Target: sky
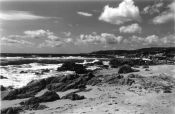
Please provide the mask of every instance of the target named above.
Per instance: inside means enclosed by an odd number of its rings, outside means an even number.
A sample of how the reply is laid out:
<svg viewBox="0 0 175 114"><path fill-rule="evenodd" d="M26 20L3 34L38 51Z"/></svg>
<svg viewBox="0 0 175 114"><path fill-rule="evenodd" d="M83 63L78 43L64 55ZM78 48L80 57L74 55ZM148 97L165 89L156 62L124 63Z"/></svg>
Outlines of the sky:
<svg viewBox="0 0 175 114"><path fill-rule="evenodd" d="M171 0L47 0L37 0L0 0L0 42L1 52L6 53L78 53L86 53L94 51L103 50L129 50L142 48L149 47L154 47L158 46L171 47L175 46L175 34L174 30L175 28L174 24L175 20L175 1Z"/></svg>

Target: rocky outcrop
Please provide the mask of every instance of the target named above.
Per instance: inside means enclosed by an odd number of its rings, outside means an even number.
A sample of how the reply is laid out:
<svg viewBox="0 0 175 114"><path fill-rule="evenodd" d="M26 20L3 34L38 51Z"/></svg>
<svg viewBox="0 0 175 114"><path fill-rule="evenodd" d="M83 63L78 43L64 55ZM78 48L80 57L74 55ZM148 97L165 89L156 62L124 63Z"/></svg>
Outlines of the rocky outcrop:
<svg viewBox="0 0 175 114"><path fill-rule="evenodd" d="M83 74L87 73L86 67L80 64L76 64L75 62L65 62L62 66L57 68L57 71L75 71L75 73L79 74Z"/></svg>
<svg viewBox="0 0 175 114"><path fill-rule="evenodd" d="M47 87L46 88L50 90L57 91L65 91L71 89L80 89L85 88L87 83L90 79L94 77L95 76L91 73L89 73L87 74L79 76L81 75L71 75L63 76L59 78L52 79L51 83L47 85Z"/></svg>
<svg viewBox="0 0 175 114"><path fill-rule="evenodd" d="M9 93L1 99L5 100L9 100L18 99L31 97L33 96L40 91L45 88L46 84L46 83L45 79L40 79L42 80L36 80L29 83L24 87L17 89L15 89L9 92Z"/></svg>

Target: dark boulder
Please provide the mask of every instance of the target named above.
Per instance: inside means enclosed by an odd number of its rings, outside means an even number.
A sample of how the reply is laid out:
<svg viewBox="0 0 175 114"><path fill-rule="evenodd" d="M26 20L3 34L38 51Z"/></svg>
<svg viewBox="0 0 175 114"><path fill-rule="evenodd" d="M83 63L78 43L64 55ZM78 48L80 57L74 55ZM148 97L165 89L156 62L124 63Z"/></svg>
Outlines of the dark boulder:
<svg viewBox="0 0 175 114"><path fill-rule="evenodd" d="M87 73L86 67L80 64L76 64L75 62L65 62L61 67L57 68L57 71L75 71L75 73L79 74L83 74Z"/></svg>
<svg viewBox="0 0 175 114"><path fill-rule="evenodd" d="M1 75L0 74L0 79L8 79L8 78Z"/></svg>
<svg viewBox="0 0 175 114"><path fill-rule="evenodd" d="M1 110L1 114L19 114L22 110L22 108L20 107L9 107Z"/></svg>
<svg viewBox="0 0 175 114"><path fill-rule="evenodd" d="M48 91L46 92L42 95L39 97L37 98L39 98L41 102L47 102L54 101L60 99L59 95L54 91Z"/></svg>
<svg viewBox="0 0 175 114"><path fill-rule="evenodd" d="M118 71L118 73L125 73L136 72L138 70L132 69L130 65L124 65L120 67Z"/></svg>
<svg viewBox="0 0 175 114"><path fill-rule="evenodd" d="M25 107L31 107L32 106L33 107L38 106L39 103L45 102L49 102L53 101L58 100L60 99L59 95L55 92L53 91L48 91L46 92L42 95L38 97L33 97L25 101L22 101L20 104Z"/></svg>
<svg viewBox="0 0 175 114"><path fill-rule="evenodd" d="M61 99L65 99L76 100L81 100L86 98L83 96L81 96L75 93L71 93L69 94L68 94L62 97Z"/></svg>
<svg viewBox="0 0 175 114"><path fill-rule="evenodd" d="M27 71L20 71L20 73L27 73Z"/></svg>

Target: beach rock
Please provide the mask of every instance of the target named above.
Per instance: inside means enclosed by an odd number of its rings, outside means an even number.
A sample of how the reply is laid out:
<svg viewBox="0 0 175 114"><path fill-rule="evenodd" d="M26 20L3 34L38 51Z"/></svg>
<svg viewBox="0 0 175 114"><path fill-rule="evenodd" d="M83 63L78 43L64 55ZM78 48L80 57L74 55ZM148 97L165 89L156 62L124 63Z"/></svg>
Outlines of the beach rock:
<svg viewBox="0 0 175 114"><path fill-rule="evenodd" d="M80 64L76 64L75 62L65 62L62 66L57 68L57 71L75 71L75 73L79 74L83 74L87 73L86 67Z"/></svg>
<svg viewBox="0 0 175 114"><path fill-rule="evenodd" d="M1 75L0 74L0 79L8 79L8 78Z"/></svg>
<svg viewBox="0 0 175 114"><path fill-rule="evenodd" d="M136 72L137 70L132 69L131 66L126 64L126 65L121 66L118 71L119 75L121 73L125 73Z"/></svg>
<svg viewBox="0 0 175 114"><path fill-rule="evenodd" d="M129 78L143 78L143 76L136 74L130 74L126 77Z"/></svg>
<svg viewBox="0 0 175 114"><path fill-rule="evenodd" d="M163 92L166 93L172 93L172 87L170 86L164 86L163 88Z"/></svg>
<svg viewBox="0 0 175 114"><path fill-rule="evenodd" d="M45 79L40 79L42 80L35 80L30 82L25 86L21 88L12 90L5 96L4 96L3 100L9 100L18 99L31 97L33 96L40 91L46 87L46 84Z"/></svg>
<svg viewBox="0 0 175 114"><path fill-rule="evenodd" d="M55 92L53 91L48 91L46 92L42 95L38 97L33 97L25 101L23 101L19 104L26 106L26 105L29 106L27 105L32 105L32 106L36 104L38 104L44 102L49 102L54 101L60 99L59 95Z"/></svg>
<svg viewBox="0 0 175 114"><path fill-rule="evenodd" d="M44 94L39 97L37 98L39 98L41 102L47 102L54 101L60 99L59 95L54 91L46 91Z"/></svg>
<svg viewBox="0 0 175 114"><path fill-rule="evenodd" d="M87 73L89 74L81 75L82 76L76 75L68 75L61 77L53 79L50 84L48 84L46 88L49 90L58 91L66 91L70 89L81 89L86 88L86 85L88 81L89 80L94 77L93 73Z"/></svg>
<svg viewBox="0 0 175 114"><path fill-rule="evenodd" d="M64 83L50 83L52 84L48 84L46 88L49 90L54 91L62 91L62 89L67 85Z"/></svg>
<svg viewBox="0 0 175 114"><path fill-rule="evenodd" d="M71 93L69 94L68 94L62 97L61 99L65 99L76 100L81 100L86 98L83 96L81 96L75 93Z"/></svg>
<svg viewBox="0 0 175 114"><path fill-rule="evenodd" d="M88 79L87 85L92 85L93 86L97 85L103 81L98 77L94 77L92 78L89 80Z"/></svg>
<svg viewBox="0 0 175 114"><path fill-rule="evenodd" d="M20 73L27 73L27 71L20 71Z"/></svg>
<svg viewBox="0 0 175 114"><path fill-rule="evenodd" d="M42 101L37 97L33 97L25 101L20 102L20 104L26 106L27 105L31 105L40 103Z"/></svg>
<svg viewBox="0 0 175 114"><path fill-rule="evenodd" d="M1 110L1 114L19 114L22 110L22 108L20 107L9 107Z"/></svg>
<svg viewBox="0 0 175 114"><path fill-rule="evenodd" d="M44 105L40 105L39 103L35 103L35 104L28 105L24 105L22 106L23 110L42 110L46 108L48 108L48 107Z"/></svg>

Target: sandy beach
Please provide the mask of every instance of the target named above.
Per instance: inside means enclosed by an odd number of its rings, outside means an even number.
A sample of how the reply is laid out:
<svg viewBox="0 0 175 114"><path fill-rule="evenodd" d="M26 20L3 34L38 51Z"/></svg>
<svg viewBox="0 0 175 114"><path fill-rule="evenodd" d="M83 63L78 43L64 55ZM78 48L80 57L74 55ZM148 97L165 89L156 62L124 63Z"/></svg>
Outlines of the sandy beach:
<svg viewBox="0 0 175 114"><path fill-rule="evenodd" d="M21 114L25 113L26 114L174 114L175 112L175 90L174 86L171 92L172 93L165 93L162 91L158 92L144 89L137 86L136 87L137 83L131 86L127 85L118 85L114 83L111 84L107 83L104 83L94 86L88 85L85 90L81 91L78 91L78 89L71 89L67 91L63 92L57 92L57 94L61 97L69 93L75 92L79 95L81 95L85 96L85 99L81 100L77 100L73 101L68 99L57 100L52 102L42 103L41 104L46 106L48 107L42 110L26 110L22 112L21 113ZM126 76L130 74L138 74L146 77L153 76L157 76L161 75L172 76L174 79L174 72L175 66L173 65L157 65L155 66L151 66L149 67L149 71L144 71L146 70L140 67L138 69L141 71L139 72L124 74ZM16 100L2 100L1 103L1 108L14 107L19 106L20 101L21 102L27 99L18 99ZM104 76L108 76L112 75L117 74L118 70L117 68L113 68L109 69L104 69L97 71L95 75L98 76L102 75ZM43 94L48 89L44 89L35 95L35 96L39 96Z"/></svg>

